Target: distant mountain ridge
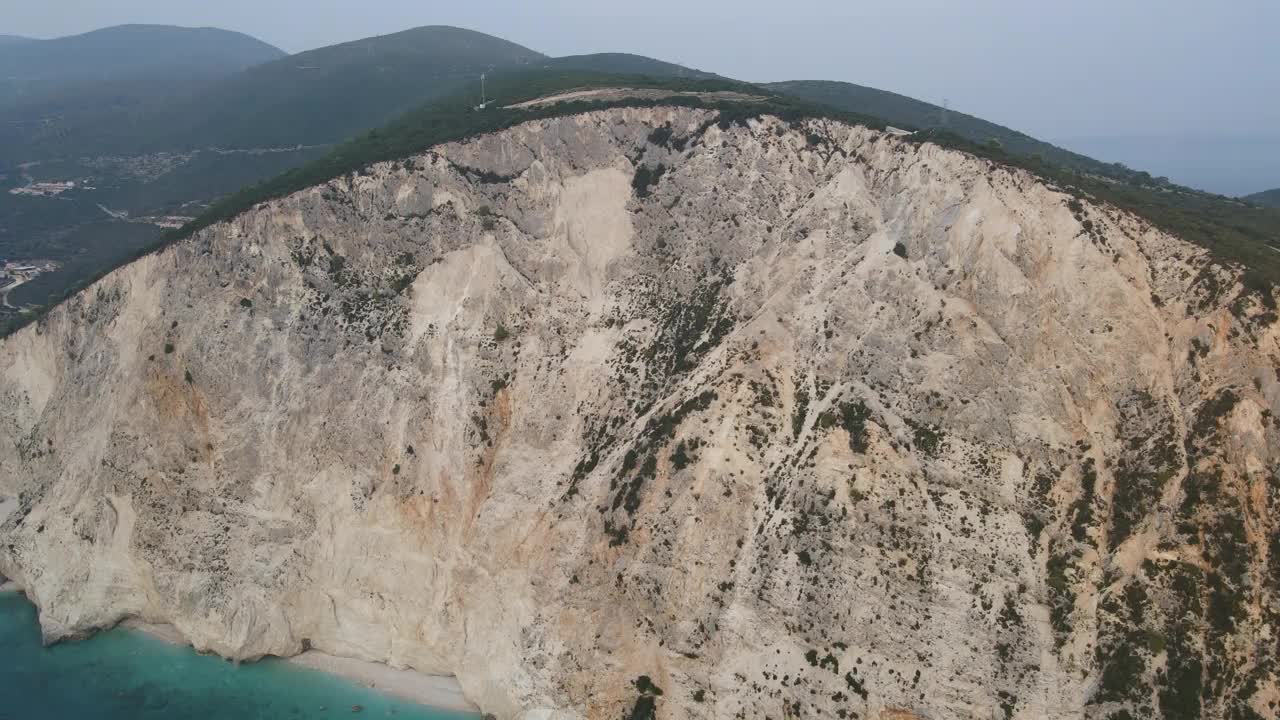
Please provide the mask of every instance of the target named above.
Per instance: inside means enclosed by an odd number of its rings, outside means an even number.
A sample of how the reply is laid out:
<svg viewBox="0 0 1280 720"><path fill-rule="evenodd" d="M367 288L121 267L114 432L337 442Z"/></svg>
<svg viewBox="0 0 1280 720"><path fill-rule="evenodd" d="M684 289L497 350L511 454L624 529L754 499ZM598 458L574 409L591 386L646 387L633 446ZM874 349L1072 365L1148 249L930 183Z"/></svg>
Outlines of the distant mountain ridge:
<svg viewBox="0 0 1280 720"><path fill-rule="evenodd" d="M0 162L24 162L51 155L128 154L215 146L250 148L334 143L382 123L491 69L525 65L547 59L543 54L483 33L446 26L428 26L321 48L287 56L279 52L263 62L205 84L198 93L170 95L151 103L79 114L0 129ZM24 119L11 117L0 109L0 121Z"/></svg>
<svg viewBox="0 0 1280 720"><path fill-rule="evenodd" d="M464 82L476 82L480 73L500 68L528 66L547 56L514 43L479 32L448 26L427 26L303 52L254 67L212 87L208 94L177 110L179 115L170 122L187 137L174 137L171 141L246 147L337 142L382 123L445 92L451 92Z"/></svg>
<svg viewBox="0 0 1280 720"><path fill-rule="evenodd" d="M1256 193L1243 197L1244 200L1260 205L1280 208L1280 188L1269 190Z"/></svg>
<svg viewBox="0 0 1280 720"><path fill-rule="evenodd" d="M213 28L189 28L155 25L121 25L77 35L47 40L13 40L0 44L0 76L0 105L46 98L57 89L101 82L116 82L129 77L165 78L171 76L182 76L201 79L230 73L286 55L282 50L245 34Z"/></svg>
<svg viewBox="0 0 1280 720"><path fill-rule="evenodd" d="M0 34L0 47L8 45L20 44L24 43L35 42L35 39L22 36L12 35Z"/></svg>

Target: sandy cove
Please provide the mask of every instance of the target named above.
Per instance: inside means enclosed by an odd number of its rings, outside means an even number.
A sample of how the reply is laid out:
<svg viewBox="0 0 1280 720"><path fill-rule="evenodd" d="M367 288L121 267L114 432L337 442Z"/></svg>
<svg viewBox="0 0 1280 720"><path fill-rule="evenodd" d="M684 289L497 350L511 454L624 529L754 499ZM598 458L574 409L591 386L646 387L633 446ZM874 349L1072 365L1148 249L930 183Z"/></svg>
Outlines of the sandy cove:
<svg viewBox="0 0 1280 720"><path fill-rule="evenodd" d="M284 659L288 662L346 679L394 697L439 709L479 713L478 708L466 699L455 677L421 673L410 669L396 669L382 663L336 656L314 650L309 650L298 655ZM172 625L148 623L137 619L130 619L121 623L122 627L142 632L173 644L186 646L190 645L178 629Z"/></svg>
<svg viewBox="0 0 1280 720"><path fill-rule="evenodd" d="M456 679L451 676L431 675L407 669L397 669L381 663L334 656L313 649L286 659L290 663L327 673L404 700L445 710L479 713L478 708L466 699ZM172 644L186 646L191 645L176 627L166 624L152 624L134 618L121 622L122 627L142 632ZM21 587L14 581L0 582L0 592L21 592Z"/></svg>

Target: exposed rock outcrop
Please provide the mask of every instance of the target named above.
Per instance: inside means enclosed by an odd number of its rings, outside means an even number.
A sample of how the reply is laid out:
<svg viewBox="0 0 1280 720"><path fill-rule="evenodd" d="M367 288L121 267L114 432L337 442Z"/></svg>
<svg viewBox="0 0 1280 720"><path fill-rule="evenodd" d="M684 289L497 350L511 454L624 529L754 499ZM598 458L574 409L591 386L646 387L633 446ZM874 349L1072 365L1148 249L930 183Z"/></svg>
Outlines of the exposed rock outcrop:
<svg viewBox="0 0 1280 720"><path fill-rule="evenodd" d="M1213 265L1203 250L985 160L828 121L720 123L709 110L612 109L536 122L394 162L267 204L115 272L0 345L0 573L20 581L38 606L50 641L135 618L173 623L198 647L241 659L316 649L457 675L472 700L497 716L964 718L1274 717L1278 709L1280 344L1274 296L1242 295L1236 272Z"/></svg>

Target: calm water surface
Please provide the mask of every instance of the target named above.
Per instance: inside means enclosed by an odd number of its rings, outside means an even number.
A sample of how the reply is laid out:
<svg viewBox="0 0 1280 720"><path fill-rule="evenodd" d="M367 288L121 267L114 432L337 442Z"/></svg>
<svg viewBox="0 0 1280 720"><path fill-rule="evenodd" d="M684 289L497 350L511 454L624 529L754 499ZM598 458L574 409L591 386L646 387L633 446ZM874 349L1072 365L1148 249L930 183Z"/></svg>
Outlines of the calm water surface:
<svg viewBox="0 0 1280 720"><path fill-rule="evenodd" d="M273 659L237 666L213 656L200 656L189 647L177 647L133 630L115 629L82 641L42 648L35 608L18 592L0 593L0 720L149 720L158 718L252 720L318 718L397 718L401 720L476 720L477 715L437 710L391 698L352 682Z"/></svg>

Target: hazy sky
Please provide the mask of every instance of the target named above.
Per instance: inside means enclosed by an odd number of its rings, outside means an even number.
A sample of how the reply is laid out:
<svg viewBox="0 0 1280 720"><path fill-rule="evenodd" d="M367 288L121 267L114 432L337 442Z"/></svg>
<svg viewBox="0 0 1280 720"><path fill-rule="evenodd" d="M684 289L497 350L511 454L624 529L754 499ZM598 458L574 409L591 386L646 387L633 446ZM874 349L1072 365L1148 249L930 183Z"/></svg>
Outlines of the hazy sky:
<svg viewBox="0 0 1280 720"><path fill-rule="evenodd" d="M0 0L0 32L48 38L128 22L215 26L246 32L291 52L427 24L458 25L494 34L552 55L608 51L637 52L746 80L761 81L803 78L847 80L936 102L1049 139L1104 135L1280 136L1280 0L829 0L644 0L624 4L607 0L291 0Z"/></svg>

